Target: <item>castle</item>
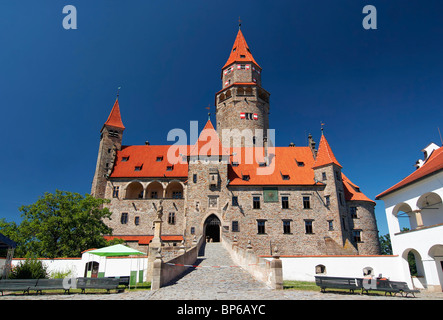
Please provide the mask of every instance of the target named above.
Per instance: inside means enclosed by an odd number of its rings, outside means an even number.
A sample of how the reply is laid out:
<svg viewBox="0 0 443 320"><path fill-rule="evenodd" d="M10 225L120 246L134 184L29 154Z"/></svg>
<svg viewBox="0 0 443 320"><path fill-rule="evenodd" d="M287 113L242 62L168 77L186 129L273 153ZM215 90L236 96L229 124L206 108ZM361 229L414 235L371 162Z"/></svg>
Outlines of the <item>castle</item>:
<svg viewBox="0 0 443 320"><path fill-rule="evenodd" d="M240 28L228 59L221 72L222 89L215 94L216 118L216 130L209 119L194 145L122 145L124 126L122 122L118 97L101 131L97 163L91 191L92 196L111 200L108 206L113 218L105 221L113 230L112 237L123 238L128 245L146 252L154 234L153 227L159 205L163 206L162 241L164 246L177 247L182 241L189 247L195 237L203 236L210 241L221 241L222 237L237 241L239 246L244 248L251 242L257 254L269 254L275 245L282 255L368 255L379 254L380 247L374 209L375 203L361 192L360 188L346 177L323 132L317 149L311 134L307 146L273 147L269 126L270 93L263 89L261 79L262 69L253 57Z"/></svg>

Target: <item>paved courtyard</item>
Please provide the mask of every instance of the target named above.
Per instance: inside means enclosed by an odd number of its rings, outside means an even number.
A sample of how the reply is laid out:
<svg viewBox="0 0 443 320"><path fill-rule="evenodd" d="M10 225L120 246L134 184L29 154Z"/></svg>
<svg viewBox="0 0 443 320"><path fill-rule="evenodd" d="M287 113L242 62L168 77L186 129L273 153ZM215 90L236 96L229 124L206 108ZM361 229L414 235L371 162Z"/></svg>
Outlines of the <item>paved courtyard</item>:
<svg viewBox="0 0 443 320"><path fill-rule="evenodd" d="M201 251L197 262L198 268L191 268L179 278L156 291L142 290L121 293L101 294L74 294L68 295L47 293L42 295L31 294L27 295L11 293L0 298L0 300L424 300L443 300L443 293L423 293L417 294L415 299L410 297L369 295L342 293L326 293L296 290L272 290L254 278L241 268L237 267L229 267L235 264L231 259L228 252L224 249L221 243L208 243Z"/></svg>

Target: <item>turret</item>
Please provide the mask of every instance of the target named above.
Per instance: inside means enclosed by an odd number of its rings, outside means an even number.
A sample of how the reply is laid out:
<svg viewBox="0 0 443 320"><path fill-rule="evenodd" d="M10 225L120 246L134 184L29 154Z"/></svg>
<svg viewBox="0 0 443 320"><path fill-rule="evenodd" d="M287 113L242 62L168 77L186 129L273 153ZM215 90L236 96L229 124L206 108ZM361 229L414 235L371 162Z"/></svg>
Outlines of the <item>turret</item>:
<svg viewBox="0 0 443 320"><path fill-rule="evenodd" d="M112 171L117 151L121 150L123 132L125 128L122 123L118 99L118 96L107 120L102 127L100 134L100 140L99 149L95 173L92 184L91 195L98 198L105 198L106 184L108 177Z"/></svg>

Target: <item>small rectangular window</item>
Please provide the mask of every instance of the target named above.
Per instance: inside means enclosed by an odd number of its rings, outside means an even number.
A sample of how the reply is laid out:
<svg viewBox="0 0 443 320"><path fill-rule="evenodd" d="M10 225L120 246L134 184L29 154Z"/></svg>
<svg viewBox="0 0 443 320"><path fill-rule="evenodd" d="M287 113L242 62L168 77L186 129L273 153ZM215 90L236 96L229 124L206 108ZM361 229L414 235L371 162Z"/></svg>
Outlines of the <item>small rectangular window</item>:
<svg viewBox="0 0 443 320"><path fill-rule="evenodd" d="M167 166L166 171L172 171L173 170L173 166Z"/></svg>
<svg viewBox="0 0 443 320"><path fill-rule="evenodd" d="M322 179L323 181L327 180L327 177L326 172L322 172Z"/></svg>
<svg viewBox="0 0 443 320"><path fill-rule="evenodd" d="M350 207L349 210L350 208L350 212L351 218L356 219L357 217L357 208L355 207Z"/></svg>
<svg viewBox="0 0 443 320"><path fill-rule="evenodd" d="M195 227L191 227L190 230L190 232L193 236L195 233Z"/></svg>
<svg viewBox="0 0 443 320"><path fill-rule="evenodd" d="M289 209L289 197L287 196L282 196L282 209Z"/></svg>
<svg viewBox="0 0 443 320"><path fill-rule="evenodd" d="M129 160L129 156L124 156L126 157L122 157L122 162L127 162Z"/></svg>
<svg viewBox="0 0 443 320"><path fill-rule="evenodd" d="M128 213L122 213L121 216L121 224L127 224L128 220Z"/></svg>
<svg viewBox="0 0 443 320"><path fill-rule="evenodd" d="M283 233L286 234L291 234L291 221L289 220L283 220Z"/></svg>
<svg viewBox="0 0 443 320"><path fill-rule="evenodd" d="M175 223L175 212L170 212L168 216L168 224L174 225Z"/></svg>
<svg viewBox="0 0 443 320"><path fill-rule="evenodd" d="M353 234L354 242L359 243L357 242L362 242L361 239L361 231L357 230L353 230Z"/></svg>
<svg viewBox="0 0 443 320"><path fill-rule="evenodd" d="M238 197L236 196L232 196L232 206L238 206Z"/></svg>
<svg viewBox="0 0 443 320"><path fill-rule="evenodd" d="M290 180L290 176L288 175L282 175L282 179L285 180Z"/></svg>
<svg viewBox="0 0 443 320"><path fill-rule="evenodd" d="M304 196L303 199L303 208L306 209L310 209L310 197L308 196Z"/></svg>
<svg viewBox="0 0 443 320"><path fill-rule="evenodd" d="M142 169L142 165L138 165L140 166L135 166L134 172L135 171L141 171Z"/></svg>
<svg viewBox="0 0 443 320"><path fill-rule="evenodd" d="M265 220L257 220L257 233L259 234L263 234L267 233L265 231Z"/></svg>
<svg viewBox="0 0 443 320"><path fill-rule="evenodd" d="M249 181L250 180L250 176L248 175L243 175L242 178L242 180L247 181Z"/></svg>
<svg viewBox="0 0 443 320"><path fill-rule="evenodd" d="M163 160L163 156L157 156L156 160L157 162L161 162Z"/></svg>
<svg viewBox="0 0 443 320"><path fill-rule="evenodd" d="M119 194L119 186L114 186L113 189L113 198L118 198Z"/></svg>
<svg viewBox="0 0 443 320"><path fill-rule="evenodd" d="M140 217L138 216L136 216L134 220L134 223L137 227L140 223Z"/></svg>
<svg viewBox="0 0 443 320"><path fill-rule="evenodd" d="M238 221L232 221L232 232L239 232L239 225Z"/></svg>
<svg viewBox="0 0 443 320"><path fill-rule="evenodd" d="M260 209L260 197L258 196L254 196L253 199L253 209Z"/></svg>
<svg viewBox="0 0 443 320"><path fill-rule="evenodd" d="M328 195L326 196L325 197L325 205L329 207L330 205L330 196Z"/></svg>
<svg viewBox="0 0 443 320"><path fill-rule="evenodd" d="M333 227L333 220L328 220L328 229L329 231L333 231L334 230Z"/></svg>
<svg viewBox="0 0 443 320"><path fill-rule="evenodd" d="M308 234L313 234L313 231L312 220L305 220L305 233Z"/></svg>
<svg viewBox="0 0 443 320"><path fill-rule="evenodd" d="M173 191L172 194L172 198L175 199L181 199L183 198L182 193L182 191Z"/></svg>
<svg viewBox="0 0 443 320"><path fill-rule="evenodd" d="M193 174L193 183L197 183L197 174Z"/></svg>

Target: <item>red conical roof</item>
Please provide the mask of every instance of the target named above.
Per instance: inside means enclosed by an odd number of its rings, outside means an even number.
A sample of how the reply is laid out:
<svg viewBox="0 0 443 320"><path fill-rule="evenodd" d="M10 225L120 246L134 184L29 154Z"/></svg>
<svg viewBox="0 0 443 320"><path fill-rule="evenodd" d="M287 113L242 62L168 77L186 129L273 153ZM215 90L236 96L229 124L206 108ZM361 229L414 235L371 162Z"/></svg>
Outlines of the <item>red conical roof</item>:
<svg viewBox="0 0 443 320"><path fill-rule="evenodd" d="M125 128L122 122L121 117L118 100L118 98L117 98L111 111L107 120L104 125L112 126L115 127L123 129L125 129Z"/></svg>
<svg viewBox="0 0 443 320"><path fill-rule="evenodd" d="M315 162L313 168L321 167L322 166L333 163L340 167L342 167L337 160L334 155L331 148L324 135L322 134Z"/></svg>
<svg viewBox="0 0 443 320"><path fill-rule="evenodd" d="M257 63L253 57L244 37L240 29L239 30L229 57L226 63L223 67L222 69L223 69L231 64L235 62L253 62L257 67L261 68Z"/></svg>
<svg viewBox="0 0 443 320"><path fill-rule="evenodd" d="M229 155L229 149L223 147L221 143L217 132L214 128L211 121L209 119L201 132L197 141L191 149L190 156L208 156L225 155Z"/></svg>

